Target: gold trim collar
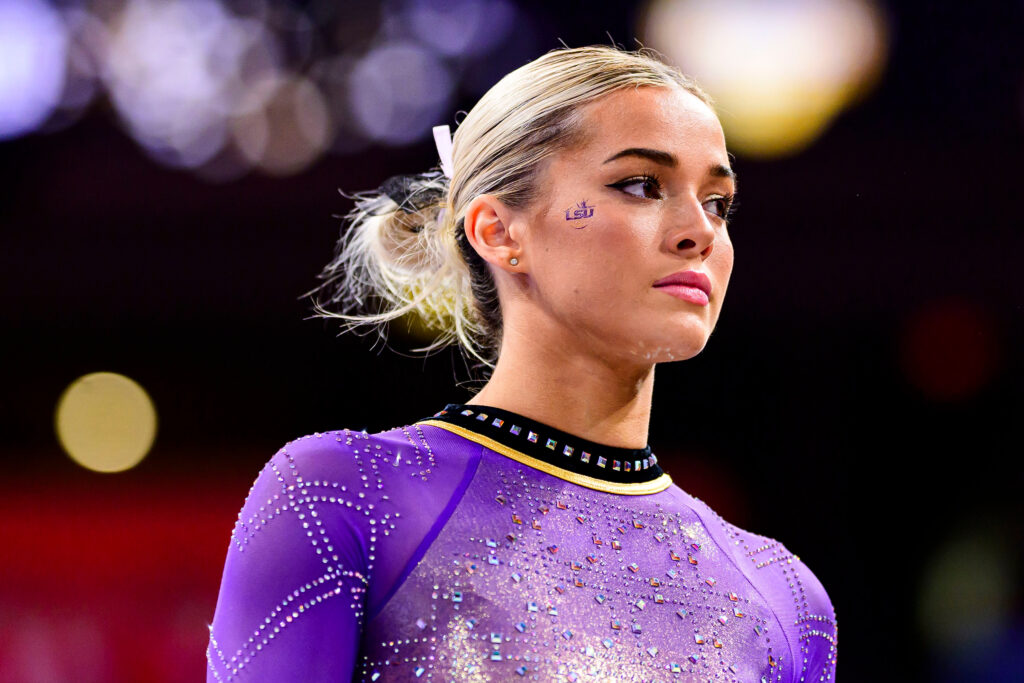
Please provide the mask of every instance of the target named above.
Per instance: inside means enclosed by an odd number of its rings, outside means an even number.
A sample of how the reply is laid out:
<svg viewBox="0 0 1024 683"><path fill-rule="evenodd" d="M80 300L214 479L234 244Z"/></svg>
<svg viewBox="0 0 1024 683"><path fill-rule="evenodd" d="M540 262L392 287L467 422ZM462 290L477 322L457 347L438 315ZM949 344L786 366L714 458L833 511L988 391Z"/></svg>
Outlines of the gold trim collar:
<svg viewBox="0 0 1024 683"><path fill-rule="evenodd" d="M460 426L437 420L428 419L415 423L441 428L484 446L489 449L523 464L556 477L587 488L622 495L647 495L660 492L668 488L673 482L666 472L656 479L647 482L635 483L612 482L572 472L555 466L511 448L493 439Z"/></svg>

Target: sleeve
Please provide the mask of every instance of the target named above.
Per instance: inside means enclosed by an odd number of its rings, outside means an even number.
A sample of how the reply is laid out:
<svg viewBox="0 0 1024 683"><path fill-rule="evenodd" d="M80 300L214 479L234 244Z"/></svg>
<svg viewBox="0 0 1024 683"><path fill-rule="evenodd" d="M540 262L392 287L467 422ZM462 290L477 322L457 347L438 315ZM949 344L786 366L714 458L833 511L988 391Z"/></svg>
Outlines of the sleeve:
<svg viewBox="0 0 1024 683"><path fill-rule="evenodd" d="M838 631L836 616L832 603L822 583L800 557L774 538L752 533L724 522L728 536L732 539L738 563L771 606L779 618L791 653L790 675L793 682L806 681L826 681L834 679L837 661Z"/></svg>
<svg viewBox="0 0 1024 683"><path fill-rule="evenodd" d="M232 532L207 648L207 681L351 680L355 666L363 624L369 560L361 520L340 498L329 494L346 489L346 480L358 478L358 469L324 441L312 447L292 441L267 461L251 488ZM308 469L317 479L303 478Z"/></svg>
<svg viewBox="0 0 1024 683"><path fill-rule="evenodd" d="M838 640L838 623L833 605L822 583L810 569L798 556L794 556L791 573L796 586L795 592L797 612L793 620L797 630L796 636L802 658L801 666L806 673L804 680L830 680L834 678L837 662Z"/></svg>

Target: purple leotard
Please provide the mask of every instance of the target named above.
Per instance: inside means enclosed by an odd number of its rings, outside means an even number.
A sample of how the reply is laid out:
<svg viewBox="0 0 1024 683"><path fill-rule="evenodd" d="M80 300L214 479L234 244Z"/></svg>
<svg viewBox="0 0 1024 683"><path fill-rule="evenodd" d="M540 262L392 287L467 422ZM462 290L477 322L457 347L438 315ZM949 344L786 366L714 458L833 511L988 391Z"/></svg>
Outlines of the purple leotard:
<svg viewBox="0 0 1024 683"><path fill-rule="evenodd" d="M270 459L253 484L232 534L208 647L208 681L740 681L744 683L834 681L837 630L834 610L822 585L800 559L775 540L740 530L672 483L650 451L602 446L512 413L482 406L451 404L431 419L375 434L345 430L313 434L288 443Z"/></svg>

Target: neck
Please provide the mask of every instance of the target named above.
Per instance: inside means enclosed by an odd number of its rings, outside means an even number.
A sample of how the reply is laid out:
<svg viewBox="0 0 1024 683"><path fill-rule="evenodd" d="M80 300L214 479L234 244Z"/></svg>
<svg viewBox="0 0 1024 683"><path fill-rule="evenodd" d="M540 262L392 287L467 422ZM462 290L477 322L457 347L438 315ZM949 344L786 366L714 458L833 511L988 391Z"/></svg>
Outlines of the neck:
<svg viewBox="0 0 1024 683"><path fill-rule="evenodd" d="M642 367L617 365L595 355L588 355L571 342L559 343L538 342L539 335L514 334L509 329L503 341L501 354L489 381L467 404L488 405L517 413L594 442L623 448L643 448L647 446L654 378L654 364Z"/></svg>

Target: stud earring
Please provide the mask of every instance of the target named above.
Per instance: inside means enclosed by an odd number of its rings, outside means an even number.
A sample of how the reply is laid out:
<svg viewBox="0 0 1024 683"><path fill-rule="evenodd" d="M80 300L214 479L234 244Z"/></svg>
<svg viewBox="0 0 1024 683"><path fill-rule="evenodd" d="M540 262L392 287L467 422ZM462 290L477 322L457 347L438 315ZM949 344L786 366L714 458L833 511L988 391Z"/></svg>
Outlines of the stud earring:
<svg viewBox="0 0 1024 683"><path fill-rule="evenodd" d="M514 266L518 264L518 260L516 257L512 257L509 261L510 265Z"/></svg>

